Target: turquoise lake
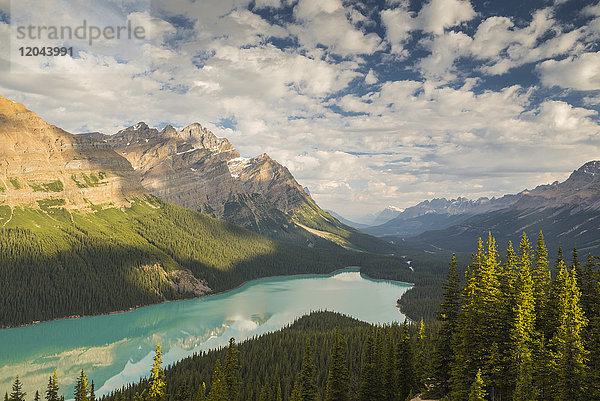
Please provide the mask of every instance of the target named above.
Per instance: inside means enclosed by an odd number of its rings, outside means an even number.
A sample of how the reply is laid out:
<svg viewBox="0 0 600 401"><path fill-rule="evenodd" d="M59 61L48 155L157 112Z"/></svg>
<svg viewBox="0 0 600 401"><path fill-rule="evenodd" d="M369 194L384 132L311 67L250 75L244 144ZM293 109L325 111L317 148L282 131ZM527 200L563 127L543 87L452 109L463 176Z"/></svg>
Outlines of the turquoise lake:
<svg viewBox="0 0 600 401"><path fill-rule="evenodd" d="M43 394L50 374L56 367L59 378L59 383L66 399L72 399L74 381L82 368L95 383L97 397L127 383L136 381L149 373L155 344L160 343L164 350L163 362L169 364L200 351L224 346L230 337L235 337L238 342L250 337L277 330L291 323L299 317L315 310L327 310L339 312L372 323L385 323L405 320L396 307L396 301L411 285L396 282L371 280L361 275L357 269L348 269L328 276L312 275L267 278L252 281L233 291L203 298L159 304L117 314L52 321L19 328L0 330L0 392L9 392L13 379L18 373L30 400L36 390Z"/></svg>

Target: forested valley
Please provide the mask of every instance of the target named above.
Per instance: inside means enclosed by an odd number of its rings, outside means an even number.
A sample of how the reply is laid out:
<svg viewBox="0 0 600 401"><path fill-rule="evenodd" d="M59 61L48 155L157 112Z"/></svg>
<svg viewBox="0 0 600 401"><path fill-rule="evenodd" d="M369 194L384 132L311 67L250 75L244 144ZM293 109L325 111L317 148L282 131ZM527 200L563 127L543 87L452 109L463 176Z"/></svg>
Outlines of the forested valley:
<svg viewBox="0 0 600 401"><path fill-rule="evenodd" d="M330 312L319 312L303 317L287 328L237 344L232 340L227 348L198 354L163 370L159 346L148 378L102 397L102 401L234 401L243 400L276 401L356 400L361 401L404 401L419 393L431 399L462 401L542 400L561 401L600 400L600 276L597 257L588 255L581 261L575 248L571 257L565 258L561 250L551 262L541 232L534 246L524 234L516 247L509 243L504 258L500 258L494 238L490 235L486 242L480 241L463 276L455 257L450 263L440 311L435 322L429 323L407 321L402 324L375 326ZM77 401L91 401L91 388L86 383L87 389L75 397ZM13 392L5 397L10 401L23 401L14 387Z"/></svg>
<svg viewBox="0 0 600 401"><path fill-rule="evenodd" d="M215 293L233 288L246 281L266 276L311 273L329 273L348 266L362 266L372 278L380 278L379 271L390 271L405 281L411 281L411 272L403 261L394 257L337 249L316 249L275 241L231 224L150 197L136 200L129 208L97 208L92 212L77 212L51 206L44 209L15 208L9 225L0 228L0 282L4 283L0 295L0 328L65 317L100 314L171 300ZM191 282L180 286L181 277ZM9 212L0 207L0 213Z"/></svg>

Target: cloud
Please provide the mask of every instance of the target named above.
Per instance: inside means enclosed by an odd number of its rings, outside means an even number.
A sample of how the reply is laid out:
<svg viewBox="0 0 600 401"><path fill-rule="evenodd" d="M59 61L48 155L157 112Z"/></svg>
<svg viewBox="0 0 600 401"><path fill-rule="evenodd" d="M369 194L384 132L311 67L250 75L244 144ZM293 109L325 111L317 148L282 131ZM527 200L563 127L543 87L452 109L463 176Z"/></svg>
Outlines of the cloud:
<svg viewBox="0 0 600 401"><path fill-rule="evenodd" d="M348 18L346 10L340 0L300 0L293 10L297 22L288 28L298 39L301 45L308 49L314 49L321 45L326 47L329 52L343 56L350 56L364 54L371 54L380 48L381 39L376 33L365 33L352 24ZM354 9L354 14L358 13Z"/></svg>
<svg viewBox="0 0 600 401"><path fill-rule="evenodd" d="M513 15L476 15L468 2L435 0L426 4L419 13L411 12L404 1L387 2L382 10L369 10L354 2L300 0L295 3L285 1L286 16L272 18L252 11L257 8L272 8L265 14L278 13L279 1L220 0L186 1L158 3L152 14L126 9L120 17L138 18L155 27L146 48L152 64L122 52L111 55L89 52L54 60L47 74L0 74L0 91L5 96L26 104L48 121L74 132L97 130L111 133L141 120L158 127L168 122L180 127L196 121L230 140L245 157L265 152L289 167L300 183L309 186L317 202L351 217L392 204L402 208L431 197L482 196L500 195L560 178L600 152L597 93L586 93L579 103L562 97L563 89L599 88L595 71L598 55L593 45L599 19L587 19L578 26L561 25L551 9L537 10L529 20ZM504 72L531 63L527 70L537 82L519 81ZM219 123L224 117L236 120L236 128L220 129ZM54 67L73 72L68 74L52 73ZM44 8L44 13L60 15L59 11ZM0 35L9 27L0 21ZM488 77L497 74L490 85ZM385 33L385 42L377 35Z"/></svg>
<svg viewBox="0 0 600 401"><path fill-rule="evenodd" d="M404 48L404 43L411 37L410 32L416 28L417 24L413 15L404 7L399 7L392 9L388 9L382 10L380 14L383 26L385 27L387 41L391 44L392 52L396 54L405 56L408 54Z"/></svg>
<svg viewBox="0 0 600 401"><path fill-rule="evenodd" d="M560 61L554 60L548 60L543 62L536 67L537 72L539 73L542 84L549 87L557 86L584 91L600 90L600 52L594 53L585 53L578 56L572 56Z"/></svg>
<svg viewBox="0 0 600 401"><path fill-rule="evenodd" d="M424 31L433 33L439 35L443 34L446 28L455 27L463 22L468 21L475 17L476 13L468 0L432 0L424 5L418 15L419 20L420 20Z"/></svg>
<svg viewBox="0 0 600 401"><path fill-rule="evenodd" d="M368 73L365 77L365 83L369 84L370 85L376 84L378 81L378 80L377 76L373 70L374 69L370 69Z"/></svg>

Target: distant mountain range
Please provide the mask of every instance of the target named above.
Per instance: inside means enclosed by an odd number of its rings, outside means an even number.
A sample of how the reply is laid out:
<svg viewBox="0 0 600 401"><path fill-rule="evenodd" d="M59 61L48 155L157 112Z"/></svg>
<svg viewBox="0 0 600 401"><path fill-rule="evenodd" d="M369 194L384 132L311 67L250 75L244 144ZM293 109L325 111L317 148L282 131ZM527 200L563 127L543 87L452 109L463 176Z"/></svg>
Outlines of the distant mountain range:
<svg viewBox="0 0 600 401"><path fill-rule="evenodd" d="M165 201L224 220L278 240L288 241L313 247L340 247L379 252L390 252L390 244L365 234L341 222L320 208L310 196L308 189L300 186L288 169L265 153L252 158L243 158L227 139L220 138L198 123L191 124L180 130L168 125L160 131L141 122L111 135L94 132L78 136L108 145L120 155L128 160L141 178L141 183L145 190Z"/></svg>
<svg viewBox="0 0 600 401"><path fill-rule="evenodd" d="M406 210L396 218L382 225L365 229L366 232L381 236L391 237L403 237L406 242L420 247L458 251L471 251L476 237L485 236L491 231L500 243L504 244L509 240L516 241L522 232L535 237L541 229L550 243L560 243L566 249L575 246L584 251L600 248L600 161L590 161L576 170L563 182L539 186L532 190L525 190L517 194L490 199L484 198L475 201L459 198L454 200L438 199L423 202Z"/></svg>

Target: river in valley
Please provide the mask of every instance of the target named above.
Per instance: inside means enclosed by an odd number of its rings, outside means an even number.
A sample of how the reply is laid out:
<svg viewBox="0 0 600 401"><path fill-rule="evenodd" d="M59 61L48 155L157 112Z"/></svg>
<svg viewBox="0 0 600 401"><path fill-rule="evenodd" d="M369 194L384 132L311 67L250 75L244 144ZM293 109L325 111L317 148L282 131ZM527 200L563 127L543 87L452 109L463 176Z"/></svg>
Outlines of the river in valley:
<svg viewBox="0 0 600 401"><path fill-rule="evenodd" d="M229 292L202 298L154 305L127 312L100 316L58 320L19 328L0 330L0 392L9 392L14 378L18 373L30 400L37 389L43 395L50 373L57 368L61 390L67 400L72 398L74 382L82 368L94 382L97 397L149 374L155 344L160 343L164 351L163 360L165 366L200 351L225 346L231 336L239 342L250 337L278 330L311 311L322 310L336 311L372 323L386 323L405 320L396 307L396 301L411 285L395 282L371 280L361 275L357 269L347 269L327 276L315 275L265 278L253 281Z"/></svg>

